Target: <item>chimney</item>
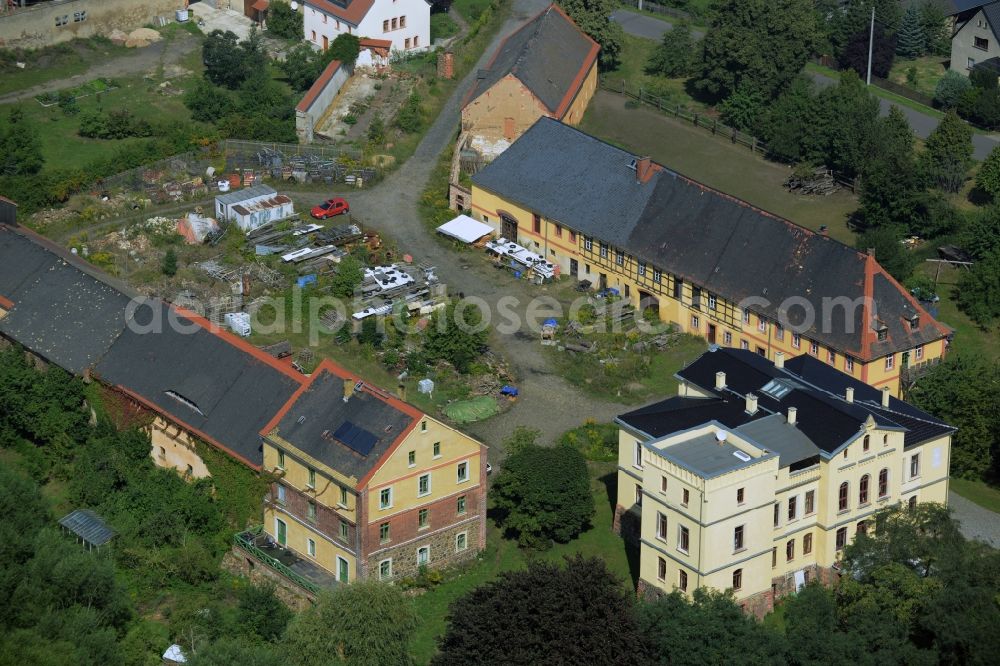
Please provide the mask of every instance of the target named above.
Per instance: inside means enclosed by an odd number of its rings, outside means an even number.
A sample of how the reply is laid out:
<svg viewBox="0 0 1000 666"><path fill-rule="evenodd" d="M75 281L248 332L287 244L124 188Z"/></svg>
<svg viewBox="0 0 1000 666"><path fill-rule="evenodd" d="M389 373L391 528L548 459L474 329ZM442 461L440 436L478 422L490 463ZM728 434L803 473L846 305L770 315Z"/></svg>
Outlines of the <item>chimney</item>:
<svg viewBox="0 0 1000 666"><path fill-rule="evenodd" d="M789 425L795 425L797 417L797 407L788 407L786 420Z"/></svg>
<svg viewBox="0 0 1000 666"><path fill-rule="evenodd" d="M887 408L889 407L890 389L887 387L883 387L882 392L881 401L882 407Z"/></svg>
<svg viewBox="0 0 1000 666"><path fill-rule="evenodd" d="M846 387L846 393L845 397L847 403L854 403L854 387Z"/></svg>
<svg viewBox="0 0 1000 666"><path fill-rule="evenodd" d="M721 371L716 372L715 379L715 388L718 390L723 390L726 386L726 373Z"/></svg>
<svg viewBox="0 0 1000 666"><path fill-rule="evenodd" d="M774 364L776 368L782 369L784 366L784 353L778 350L775 354Z"/></svg>
<svg viewBox="0 0 1000 666"><path fill-rule="evenodd" d="M399 382L398 387L398 397L402 400L406 401L406 386L404 382Z"/></svg>
<svg viewBox="0 0 1000 666"><path fill-rule="evenodd" d="M637 182L644 183L648 182L653 172L651 158L647 156L636 158L636 170Z"/></svg>
<svg viewBox="0 0 1000 666"><path fill-rule="evenodd" d="M875 248L871 247L867 248L867 255L873 257L875 256Z"/></svg>
<svg viewBox="0 0 1000 666"><path fill-rule="evenodd" d="M758 400L757 396L749 392L746 396L746 412L751 415L755 414L757 412L758 408L757 404Z"/></svg>

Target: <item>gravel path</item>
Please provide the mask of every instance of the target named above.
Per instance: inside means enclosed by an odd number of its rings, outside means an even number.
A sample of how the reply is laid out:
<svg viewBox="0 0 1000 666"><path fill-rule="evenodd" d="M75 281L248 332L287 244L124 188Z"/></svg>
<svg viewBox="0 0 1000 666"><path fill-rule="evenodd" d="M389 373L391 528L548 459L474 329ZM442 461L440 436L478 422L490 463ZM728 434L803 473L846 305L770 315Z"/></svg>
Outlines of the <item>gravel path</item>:
<svg viewBox="0 0 1000 666"><path fill-rule="evenodd" d="M149 46L98 63L90 67L87 71L69 78L53 80L0 97L0 105L7 104L34 97L45 92L53 92L73 87L97 78L123 78L143 73L163 65L175 64L200 45L199 39L188 33L179 32L176 36L153 43Z"/></svg>
<svg viewBox="0 0 1000 666"><path fill-rule="evenodd" d="M1000 548L1000 515L982 507L960 496L953 492L949 492L949 505L953 511L953 516L959 521L962 534L968 539L982 541L996 548Z"/></svg>

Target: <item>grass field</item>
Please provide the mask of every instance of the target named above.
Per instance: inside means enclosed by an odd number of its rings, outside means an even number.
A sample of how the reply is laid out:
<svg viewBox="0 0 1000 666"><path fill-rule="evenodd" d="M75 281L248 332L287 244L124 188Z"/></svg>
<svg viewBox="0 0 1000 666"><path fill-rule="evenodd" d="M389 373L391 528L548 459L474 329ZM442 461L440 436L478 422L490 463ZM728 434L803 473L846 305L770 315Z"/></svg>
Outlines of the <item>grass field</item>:
<svg viewBox="0 0 1000 666"><path fill-rule="evenodd" d="M491 0L454 0L451 6L455 9L470 23L476 20L490 4Z"/></svg>
<svg viewBox="0 0 1000 666"><path fill-rule="evenodd" d="M950 352L975 356L991 360L1000 360L1000 334L996 331L984 331L957 307L954 298L954 290L960 276L960 269L942 266L940 272L937 293L941 300L938 304L938 320L952 327L955 332ZM937 270L937 264L925 263L917 267L917 273L926 275L933 278Z"/></svg>
<svg viewBox="0 0 1000 666"><path fill-rule="evenodd" d="M821 225L826 225L830 236L853 246L854 234L846 226L847 215L858 207L856 197L847 190L825 197L811 197L791 194L782 185L791 172L789 167L771 162L741 146L734 145L726 139L667 116L649 108L625 109L625 97L600 90L594 97L582 122L581 129L636 153L647 154L657 161L685 175L808 228L818 230Z"/></svg>
<svg viewBox="0 0 1000 666"><path fill-rule="evenodd" d="M933 97L936 86L947 71L948 57L934 56L924 56L924 57L908 60L898 57L892 65L888 79L894 82L911 88L920 93ZM912 85L907 79L907 73L913 67L916 72L916 82Z"/></svg>
<svg viewBox="0 0 1000 666"><path fill-rule="evenodd" d="M706 105L695 100L685 90L685 78L671 79L658 76L651 76L645 73L645 66L657 45L655 41L626 34L624 40L620 63L617 69L602 74L602 78L608 85L619 86L624 80L632 91L640 86L644 91L662 98L671 105L679 105L692 110L705 110Z"/></svg>
<svg viewBox="0 0 1000 666"><path fill-rule="evenodd" d="M420 624L411 642L411 653L418 664L427 664L435 652L438 638L444 633L446 626L445 618L450 603L476 587L494 579L499 573L525 567L530 556L559 563L563 557L577 553L603 559L611 571L623 579L623 584L631 593L637 573L637 559L630 559L622 539L611 531L616 490L616 467L614 463L588 463L591 474L591 487L594 495L597 512L590 529L568 544L557 544L549 551L528 553L518 548L516 542L504 538L491 520L488 524L487 548L477 561L459 574L445 572L445 583L414 599Z"/></svg>
<svg viewBox="0 0 1000 666"><path fill-rule="evenodd" d="M950 489L964 498L992 511L1000 513L1000 488L989 485L981 481L974 481L957 478L950 479Z"/></svg>
<svg viewBox="0 0 1000 666"><path fill-rule="evenodd" d="M117 46L106 40L96 39L81 39L33 51L25 52L0 50L0 95L2 95L57 79L67 78L83 73L91 66L103 60L126 52L126 48ZM16 67L18 60L26 65L23 69Z"/></svg>

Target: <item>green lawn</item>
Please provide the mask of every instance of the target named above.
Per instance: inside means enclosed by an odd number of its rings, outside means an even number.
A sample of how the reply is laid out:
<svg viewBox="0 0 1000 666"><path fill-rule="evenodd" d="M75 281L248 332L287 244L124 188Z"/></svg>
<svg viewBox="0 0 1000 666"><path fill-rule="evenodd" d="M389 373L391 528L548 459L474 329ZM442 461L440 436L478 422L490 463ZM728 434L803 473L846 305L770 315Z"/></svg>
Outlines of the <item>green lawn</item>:
<svg viewBox="0 0 1000 666"><path fill-rule="evenodd" d="M938 304L938 320L955 329L950 353L966 354L992 360L1000 360L1000 334L996 331L985 331L960 310L954 300L954 293L961 269L942 266L940 272L937 293L941 300ZM937 270L937 264L924 263L917 267L917 272L933 278Z"/></svg>
<svg viewBox="0 0 1000 666"><path fill-rule="evenodd" d="M454 0L451 7L456 10L470 23L476 20L490 4L492 0Z"/></svg>
<svg viewBox="0 0 1000 666"><path fill-rule="evenodd" d="M439 39L451 37L459 32L459 27L448 13L433 13L430 18L431 41Z"/></svg>
<svg viewBox="0 0 1000 666"><path fill-rule="evenodd" d="M846 227L847 216L858 207L856 196L845 190L823 198L791 194L782 185L791 172L790 167L772 162L720 136L714 136L708 131L670 117L650 108L626 109L625 98L617 94L601 91L593 98L581 125L582 130L637 153L645 154L685 175L808 228L818 230L821 225L826 225L830 236L853 246L854 234Z"/></svg>
<svg viewBox="0 0 1000 666"><path fill-rule="evenodd" d="M126 52L126 48L113 45L110 41L98 39L77 40L33 51L4 51L0 48L0 95L6 94L57 79L68 78L83 73L92 65L106 59ZM25 63L24 70L15 66L18 61Z"/></svg>
<svg viewBox="0 0 1000 666"><path fill-rule="evenodd" d="M707 108L704 104L696 101L685 90L685 79L681 78L672 79L659 76L652 76L645 73L645 66L657 45L655 41L626 34L624 40L619 66L615 70L601 74L604 83L617 88L623 80L634 93L640 86L644 92L664 99L664 103L672 106L679 105L692 110L701 110Z"/></svg>
<svg viewBox="0 0 1000 666"><path fill-rule="evenodd" d="M922 94L933 97L937 84L947 71L948 57L934 56L926 56L910 60L897 58L892 67L888 79L893 82L912 88ZM912 85L908 80L908 71L912 68L916 70L916 82Z"/></svg>
<svg viewBox="0 0 1000 666"><path fill-rule="evenodd" d="M623 540L611 531L616 490L616 467L614 463L589 463L597 512L591 528L577 539L567 544L558 544L548 551L530 554L518 548L516 542L503 538L493 522L489 522L487 548L476 562L458 574L445 573L445 583L414 599L420 624L411 642L411 652L417 664L427 664L435 652L438 638L445 632L447 611L450 603L476 587L493 579L501 572L523 568L531 555L547 561L561 561L564 556L578 553L604 559L610 571L621 577L629 592L633 591L638 562L627 554Z"/></svg>
<svg viewBox="0 0 1000 666"><path fill-rule="evenodd" d="M993 486L981 481L974 481L957 478L950 479L950 489L962 497L975 503L991 511L1000 513L1000 488Z"/></svg>

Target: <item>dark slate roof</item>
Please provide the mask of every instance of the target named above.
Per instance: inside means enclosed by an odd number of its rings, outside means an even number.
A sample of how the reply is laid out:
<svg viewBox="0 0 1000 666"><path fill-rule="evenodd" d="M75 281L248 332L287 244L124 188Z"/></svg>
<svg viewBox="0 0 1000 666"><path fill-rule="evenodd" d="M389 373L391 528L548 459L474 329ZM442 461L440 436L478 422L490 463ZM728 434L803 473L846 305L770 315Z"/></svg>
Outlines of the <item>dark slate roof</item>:
<svg viewBox="0 0 1000 666"><path fill-rule="evenodd" d="M272 437L277 436L305 454L322 462L346 476L360 479L371 470L397 439L413 425L418 417L401 409L386 394L365 384L358 387L354 378L340 376L321 366L310 380L308 387L285 408L276 429L265 435ZM360 447L345 440L344 435L350 430L362 433L356 442L368 439L367 446ZM345 381L351 391L348 401L344 401Z"/></svg>
<svg viewBox="0 0 1000 666"><path fill-rule="evenodd" d="M543 117L492 162L472 177L473 183L555 221L561 222L579 232L624 247L633 226L653 192L654 182L638 183L635 170L628 167L634 156L556 121Z"/></svg>
<svg viewBox="0 0 1000 666"><path fill-rule="evenodd" d="M111 540L117 533L108 526L104 520L92 511L85 509L77 509L59 520L59 524L72 532L80 539L93 546L102 546Z"/></svg>
<svg viewBox="0 0 1000 666"><path fill-rule="evenodd" d="M9 227L0 226L0 295L14 303L14 307L0 321L0 332L39 355L73 373L80 374L95 363L121 333L125 326L129 297L33 240Z"/></svg>
<svg viewBox="0 0 1000 666"><path fill-rule="evenodd" d="M564 12L553 4L539 14L502 42L493 58L471 92L466 103L473 101L506 76L514 75L553 113L564 112L578 91L585 75L594 62L599 47L593 40L580 30Z"/></svg>
<svg viewBox="0 0 1000 666"><path fill-rule="evenodd" d="M988 21L995 35L1000 34L1000 2L993 2L983 6L982 10Z"/></svg>
<svg viewBox="0 0 1000 666"><path fill-rule="evenodd" d="M673 412L694 409L703 423L714 418L713 409L730 420L735 410L745 410L745 395L751 392L758 397L758 412L752 417L744 412L744 424L736 426L741 432L749 423L776 415L784 421L789 406L797 409L796 429L819 450L831 455L856 438L869 417L881 428L904 431L904 446L910 446L953 432L953 427L903 401L890 396L888 409L881 406L881 392L828 366L829 370L821 369L819 360L796 357L779 369L765 358L748 351L721 348L705 353L678 373L679 378L712 394L711 402L678 404L669 410L660 407L662 426L657 435L667 434L662 430L680 430L672 425L684 421L685 417ZM647 433L657 415L637 410L618 418L623 422ZM790 390L783 395L771 395L763 389L774 380L782 381ZM716 372L725 372L726 386L721 390L715 390ZM849 385L855 389L854 403L847 403L844 392ZM754 425L751 431L763 426Z"/></svg>
<svg viewBox="0 0 1000 666"><path fill-rule="evenodd" d="M135 313L136 327L131 327L122 334L95 368L95 373L102 381L123 389L149 406L201 434L210 441L258 468L262 463L260 431L302 384L304 378L231 334L210 330L206 321L179 313L158 301L149 301ZM154 322L154 313L165 324L157 330L144 332ZM172 317L180 326L168 324Z"/></svg>
<svg viewBox="0 0 1000 666"><path fill-rule="evenodd" d="M678 396L652 404L619 416L618 421L653 438L658 438L695 427L714 420L729 428L735 428L753 419L746 413L743 403L717 398L685 397Z"/></svg>
<svg viewBox="0 0 1000 666"><path fill-rule="evenodd" d="M736 429L736 432L745 435L755 441L760 443L779 455L779 466L786 467L819 456L820 452L817 446L798 428L788 424L785 418L779 414L773 414L768 416L750 421Z"/></svg>
<svg viewBox="0 0 1000 666"><path fill-rule="evenodd" d="M710 188L656 164L647 182L640 182L634 165L639 157L550 118L540 118L519 140L472 178L474 184L581 233L606 242L737 304L748 298L767 299L748 308L774 321L787 321L802 334L836 350L865 361L945 337L951 331L935 320L869 256L824 235L819 234ZM817 317L808 327L804 326L802 307L787 311L779 308L792 297L812 302ZM823 307L827 302L845 298L858 307ZM886 327L886 340L877 342L877 325ZM918 327L911 330L907 317L918 314Z"/></svg>

